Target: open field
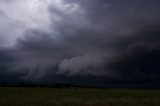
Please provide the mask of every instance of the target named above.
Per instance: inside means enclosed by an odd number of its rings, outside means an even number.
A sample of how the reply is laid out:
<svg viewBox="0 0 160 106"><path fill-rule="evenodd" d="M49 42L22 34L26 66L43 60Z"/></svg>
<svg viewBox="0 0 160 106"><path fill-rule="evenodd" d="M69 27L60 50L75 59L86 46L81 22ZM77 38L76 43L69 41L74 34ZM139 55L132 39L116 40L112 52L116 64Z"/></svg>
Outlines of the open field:
<svg viewBox="0 0 160 106"><path fill-rule="evenodd" d="M31 88L5 87L0 87L0 106L160 106L160 90L144 90L124 89L104 89L76 88L77 89L69 88L71 89L63 88Z"/></svg>

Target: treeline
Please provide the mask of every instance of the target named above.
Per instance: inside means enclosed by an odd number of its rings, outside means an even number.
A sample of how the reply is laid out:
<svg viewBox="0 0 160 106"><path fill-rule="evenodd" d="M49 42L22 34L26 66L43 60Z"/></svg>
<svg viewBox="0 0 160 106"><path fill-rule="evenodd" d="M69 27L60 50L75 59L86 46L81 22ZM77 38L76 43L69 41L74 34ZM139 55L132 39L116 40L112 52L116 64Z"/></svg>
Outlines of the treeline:
<svg viewBox="0 0 160 106"><path fill-rule="evenodd" d="M0 87L40 87L55 88L76 88L74 89L79 88L98 88L94 86L88 86L80 85L68 84L62 83L48 84L50 85L39 84L27 83L23 82L11 84L12 83L2 82L4 83L0 83Z"/></svg>
<svg viewBox="0 0 160 106"><path fill-rule="evenodd" d="M47 85L41 84L27 83L23 82L11 84L12 83L2 82L0 83L0 87L36 87L34 88L39 87L54 88L70 88L74 89L79 88L93 88L98 89L96 88L105 89L120 88L136 89L160 89L160 85L158 84L154 84L156 85L152 84L153 85L142 84L140 85L139 83L138 85L134 84L115 84L104 86L95 86L79 85L73 84L59 83L51 84Z"/></svg>

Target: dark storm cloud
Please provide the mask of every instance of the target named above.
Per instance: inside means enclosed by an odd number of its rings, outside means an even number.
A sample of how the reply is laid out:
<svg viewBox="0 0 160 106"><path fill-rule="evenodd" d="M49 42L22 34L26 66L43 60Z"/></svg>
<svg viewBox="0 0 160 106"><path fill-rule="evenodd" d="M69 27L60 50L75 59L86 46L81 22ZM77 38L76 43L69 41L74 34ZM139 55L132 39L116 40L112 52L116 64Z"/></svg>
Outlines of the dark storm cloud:
<svg viewBox="0 0 160 106"><path fill-rule="evenodd" d="M21 78L23 75L16 72L13 72L12 68L14 67L14 64L13 64L15 60L14 57L11 56L10 51L12 50L8 50L3 48L3 50L1 47L0 54L0 83L6 84L9 83L7 84L11 83L9 84L14 83L16 83L22 80L21 79Z"/></svg>
<svg viewBox="0 0 160 106"><path fill-rule="evenodd" d="M60 69L64 70L59 73L68 73L72 75L72 73L82 73L83 74L82 70L84 70L84 73L88 73L91 66L91 69L93 64L93 73L98 74L100 69L97 69L98 71L94 72L94 67L96 71L97 65L102 68L102 66L98 64L103 64L103 59L105 60L104 62L109 62L104 59L108 57L108 54L113 54L116 50L120 52L128 48L128 47L137 43L144 43L152 39L151 43L154 43L155 38L157 40L158 33L155 35L151 35L153 32L156 33L155 31L151 31L151 33L149 36L147 30L151 30L159 24L158 22L159 16L158 6L154 6L159 3L156 1L145 1L145 6L142 1L132 1L128 2L124 0L125 1L113 1L115 2L107 1L98 1L90 2L92 1L85 2L86 7L87 15L85 19L80 21L87 21L85 20L92 22L85 26L85 22L83 27L79 26L80 22L78 23L74 22L72 17L56 11L63 19L60 24L58 23L56 29L58 33L57 38L51 38L55 35L53 33L49 34L45 34L48 36L40 36L44 33L39 32L37 33L30 32L33 34L31 39L26 39L22 44L27 47L34 50L38 49L46 52L46 48L49 52L54 51L52 56L54 57L54 52L59 52L59 58L64 59L64 61L60 62ZM56 12L51 7L49 12ZM94 64L93 57L97 57ZM141 34L141 30L143 30L143 34ZM37 34L39 35L37 39ZM66 57L61 57L66 55ZM65 67L68 68L69 69L65 69ZM103 5L102 7L99 5ZM76 63L76 65L73 64Z"/></svg>
<svg viewBox="0 0 160 106"><path fill-rule="evenodd" d="M126 40L123 39L121 42L124 42L125 45L123 49L124 51L119 54L115 59L113 59L108 68L114 71L118 72L120 79L134 81L157 81L155 82L159 81L159 74L160 52L160 42L159 44L160 38L160 31L156 29L159 29L159 27L153 27L146 30L138 33L135 35L142 35L140 36L136 36L129 38Z"/></svg>
<svg viewBox="0 0 160 106"><path fill-rule="evenodd" d="M160 16L160 1L156 0L87 0L84 1L80 0L68 0L64 3L75 3L79 5L80 9L72 14L58 10L54 6L50 5L48 8L50 15L50 19L52 20L51 27L51 31L35 30L33 29L25 31L24 36L17 41L16 50L16 54L12 55L15 58L13 71L26 75L20 78L26 80L37 80L41 79L46 80L52 80L58 76L73 77L101 77L106 78L104 81L111 79L132 80L138 79L141 80L159 80L159 69L160 57L159 59L160 51L160 21L159 23ZM56 14L62 19L55 23L55 14Z"/></svg>

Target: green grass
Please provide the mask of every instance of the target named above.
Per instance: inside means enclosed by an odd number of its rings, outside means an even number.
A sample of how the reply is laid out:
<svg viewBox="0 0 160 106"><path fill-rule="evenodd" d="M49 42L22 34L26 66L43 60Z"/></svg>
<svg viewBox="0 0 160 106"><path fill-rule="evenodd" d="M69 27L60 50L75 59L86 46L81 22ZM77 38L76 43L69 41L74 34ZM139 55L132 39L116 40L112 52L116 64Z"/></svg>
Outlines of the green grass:
<svg viewBox="0 0 160 106"><path fill-rule="evenodd" d="M4 87L0 87L0 106L160 106L160 90L144 90L124 89L104 89L106 90L100 89L95 89L85 88L87 89L81 88L73 89L59 88L61 89L55 88L28 88Z"/></svg>

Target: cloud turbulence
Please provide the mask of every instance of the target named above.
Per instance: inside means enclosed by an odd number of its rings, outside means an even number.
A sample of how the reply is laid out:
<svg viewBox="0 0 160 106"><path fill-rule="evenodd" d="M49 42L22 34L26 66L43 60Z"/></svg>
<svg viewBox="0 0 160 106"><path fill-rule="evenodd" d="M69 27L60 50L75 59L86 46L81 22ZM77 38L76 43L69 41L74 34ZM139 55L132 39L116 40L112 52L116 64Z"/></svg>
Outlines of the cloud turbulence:
<svg viewBox="0 0 160 106"><path fill-rule="evenodd" d="M158 83L160 80L160 23L160 0L82 0L8 0L1 0L0 5L0 71L1 81L17 82L20 81L30 81L42 83L51 83L64 82L68 81L70 83L86 83L85 80L89 84L96 82L106 84L113 82L130 82L134 83L138 82L147 83Z"/></svg>

